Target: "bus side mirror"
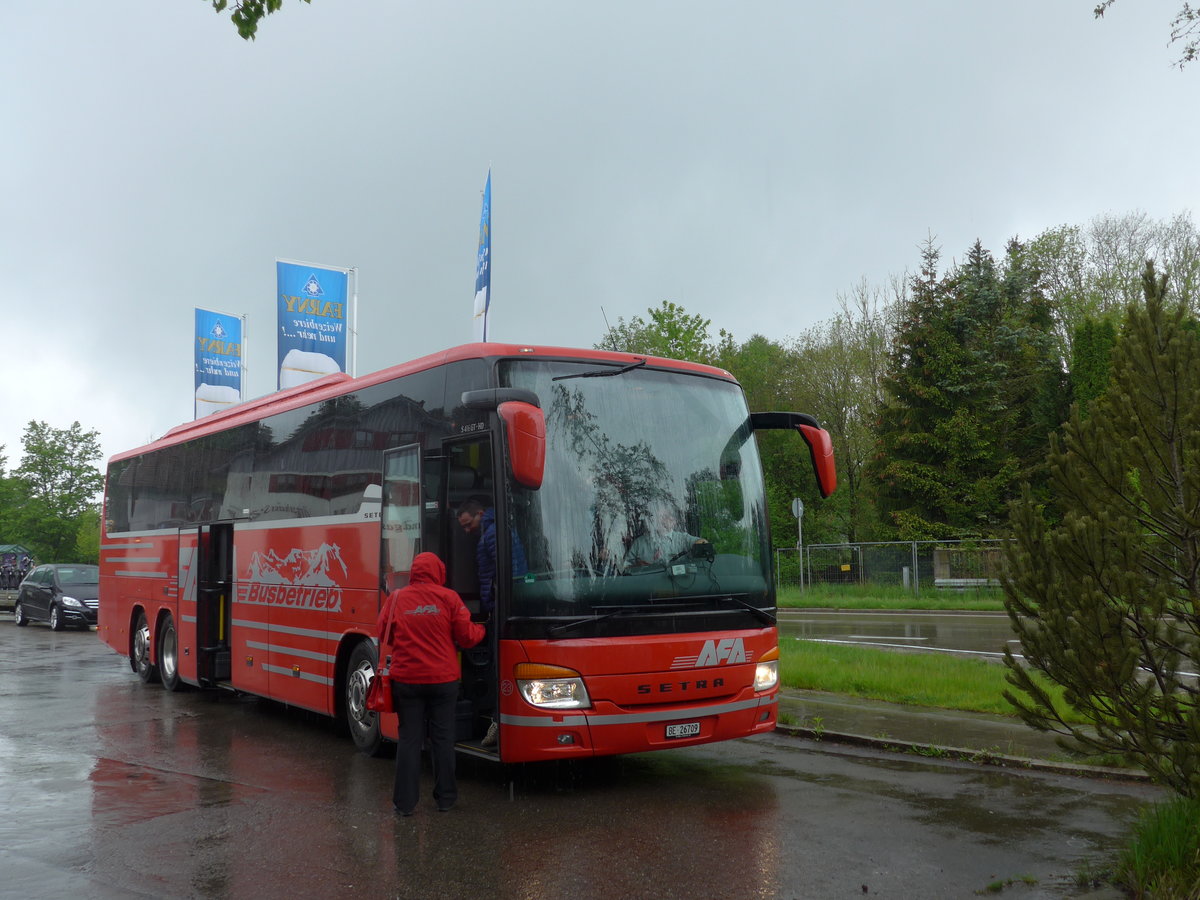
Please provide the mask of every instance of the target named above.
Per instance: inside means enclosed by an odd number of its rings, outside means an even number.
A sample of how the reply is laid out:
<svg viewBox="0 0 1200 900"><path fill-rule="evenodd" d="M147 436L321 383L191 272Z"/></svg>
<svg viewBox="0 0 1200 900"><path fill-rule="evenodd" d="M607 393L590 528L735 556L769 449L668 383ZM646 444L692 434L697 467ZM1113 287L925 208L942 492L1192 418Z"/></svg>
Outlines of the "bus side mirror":
<svg viewBox="0 0 1200 900"><path fill-rule="evenodd" d="M509 460L514 480L526 488L536 490L540 488L544 476L546 445L546 429L543 411L538 407L523 401L509 401L498 404L497 411L504 424Z"/></svg>
<svg viewBox="0 0 1200 900"><path fill-rule="evenodd" d="M825 429L806 424L797 424L795 427L808 445L820 493L823 498L829 497L837 487L837 477L831 437Z"/></svg>
<svg viewBox="0 0 1200 900"><path fill-rule="evenodd" d="M831 438L828 432L822 428L814 417L806 414L790 412L763 412L750 414L750 425L754 430L773 429L795 429L808 445L815 475L822 498L828 497L836 490L837 478Z"/></svg>

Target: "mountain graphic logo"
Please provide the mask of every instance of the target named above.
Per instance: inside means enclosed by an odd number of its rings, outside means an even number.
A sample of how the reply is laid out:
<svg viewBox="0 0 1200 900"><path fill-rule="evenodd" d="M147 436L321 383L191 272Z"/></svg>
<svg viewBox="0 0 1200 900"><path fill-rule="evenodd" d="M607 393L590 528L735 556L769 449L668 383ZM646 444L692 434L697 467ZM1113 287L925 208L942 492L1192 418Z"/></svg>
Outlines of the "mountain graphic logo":
<svg viewBox="0 0 1200 900"><path fill-rule="evenodd" d="M319 547L309 550L294 548L281 558L274 550L254 553L248 566L242 601L250 604L293 607L331 612L341 611L342 603L342 584L348 576L348 569L337 545L322 543Z"/></svg>

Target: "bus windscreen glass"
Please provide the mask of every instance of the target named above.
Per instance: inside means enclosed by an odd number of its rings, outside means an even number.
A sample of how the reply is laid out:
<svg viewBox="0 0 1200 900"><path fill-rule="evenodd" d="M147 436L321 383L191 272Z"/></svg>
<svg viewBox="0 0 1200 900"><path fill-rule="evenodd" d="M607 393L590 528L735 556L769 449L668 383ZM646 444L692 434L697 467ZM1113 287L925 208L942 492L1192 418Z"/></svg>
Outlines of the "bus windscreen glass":
<svg viewBox="0 0 1200 900"><path fill-rule="evenodd" d="M523 556L523 572L513 570L509 615L545 619L548 636L563 636L642 631L632 620L671 617L671 630L687 630L691 618L699 631L713 618L773 609L762 472L743 394L737 384L699 375L641 367L607 369L597 364L523 360L503 364L500 383L536 392L545 414L547 441L544 481L537 491L510 486L509 519ZM770 620L758 613L758 626Z"/></svg>

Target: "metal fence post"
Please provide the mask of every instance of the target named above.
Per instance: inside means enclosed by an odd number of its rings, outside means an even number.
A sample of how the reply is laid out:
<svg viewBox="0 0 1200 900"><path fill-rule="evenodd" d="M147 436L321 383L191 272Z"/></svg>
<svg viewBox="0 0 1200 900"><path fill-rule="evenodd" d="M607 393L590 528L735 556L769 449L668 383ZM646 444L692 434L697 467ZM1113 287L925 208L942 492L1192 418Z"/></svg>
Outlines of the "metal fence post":
<svg viewBox="0 0 1200 900"><path fill-rule="evenodd" d="M918 550L917 543L914 539L912 543L912 557L914 596L919 596L920 588L919 563Z"/></svg>

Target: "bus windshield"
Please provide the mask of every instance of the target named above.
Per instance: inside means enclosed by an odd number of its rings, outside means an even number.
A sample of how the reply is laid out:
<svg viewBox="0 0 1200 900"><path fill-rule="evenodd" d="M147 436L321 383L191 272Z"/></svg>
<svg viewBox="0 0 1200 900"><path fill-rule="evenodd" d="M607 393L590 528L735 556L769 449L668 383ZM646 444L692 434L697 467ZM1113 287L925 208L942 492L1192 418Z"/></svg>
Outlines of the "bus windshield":
<svg viewBox="0 0 1200 900"><path fill-rule="evenodd" d="M545 412L547 440L545 474L539 491L510 485L508 510L515 558L509 607L510 620L542 619L547 636L576 637L618 631L699 630L730 625L731 614L761 626L773 623L774 599L770 579L763 478L744 397L738 385L703 375L633 366L518 359L501 364L501 385L535 391Z"/></svg>

